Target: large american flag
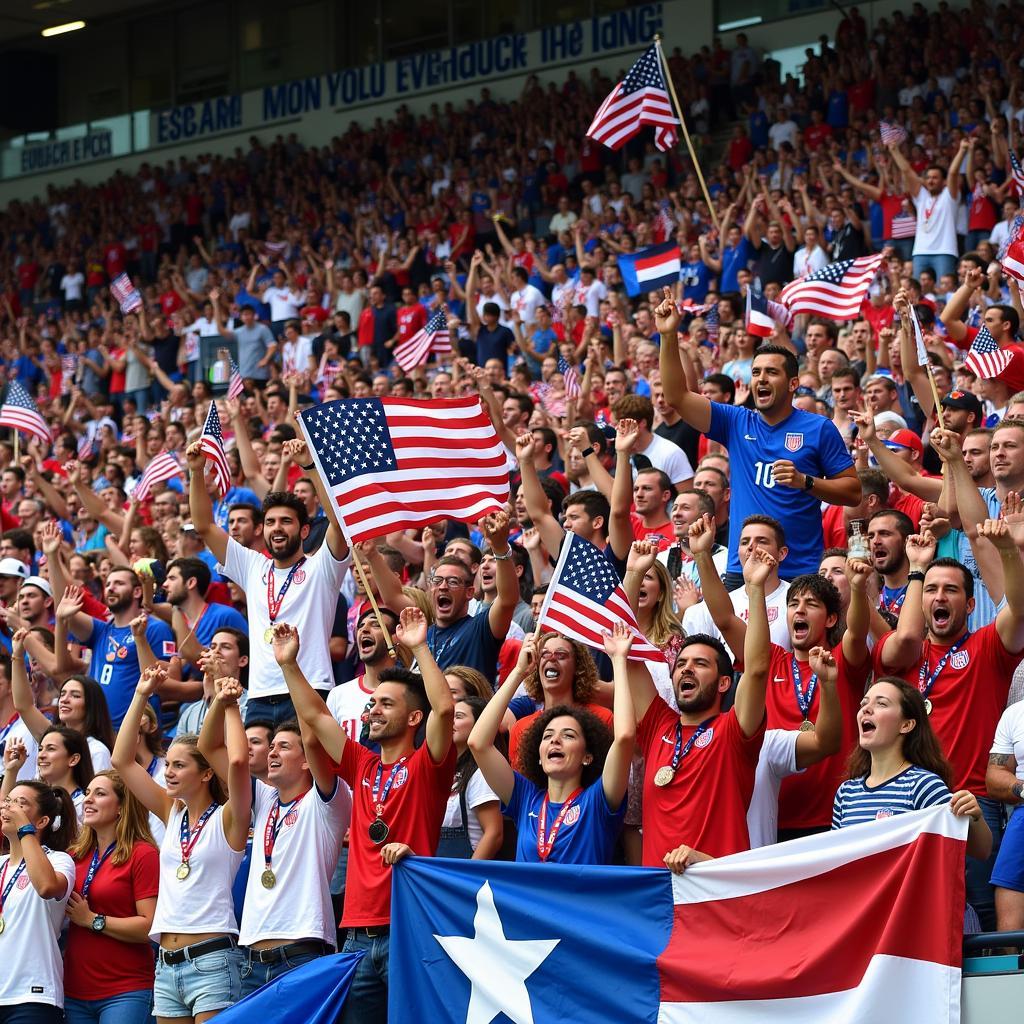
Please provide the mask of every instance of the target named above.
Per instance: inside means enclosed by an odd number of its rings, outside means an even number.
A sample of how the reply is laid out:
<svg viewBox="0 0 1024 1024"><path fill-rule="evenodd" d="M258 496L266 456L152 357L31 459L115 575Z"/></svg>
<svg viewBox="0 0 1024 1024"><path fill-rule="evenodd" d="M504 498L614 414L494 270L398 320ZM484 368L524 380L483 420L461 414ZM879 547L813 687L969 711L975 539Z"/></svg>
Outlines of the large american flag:
<svg viewBox="0 0 1024 1024"><path fill-rule="evenodd" d="M156 455L148 464L134 491L133 497L140 502L146 500L155 484L183 475L180 466L173 454L163 450Z"/></svg>
<svg viewBox="0 0 1024 1024"><path fill-rule="evenodd" d="M666 151L675 146L678 140L678 124L667 89L657 46L651 45L629 71L621 83L617 84L598 109L586 135L616 150L648 124L655 128L655 142L659 150Z"/></svg>
<svg viewBox="0 0 1024 1024"><path fill-rule="evenodd" d="M906 141L907 135L905 128L901 125L883 120L879 122L879 129L882 143L887 146L893 144L899 145Z"/></svg>
<svg viewBox="0 0 1024 1024"><path fill-rule="evenodd" d="M664 653L643 636L615 568L609 560L595 545L571 532L567 532L538 620L539 628L556 631L591 647L603 650L603 635L619 622L623 623L636 637L629 655L631 660L665 662Z"/></svg>
<svg viewBox="0 0 1024 1024"><path fill-rule="evenodd" d="M781 291L780 300L794 314L807 313L824 316L836 320L851 320L857 318L868 289L884 258L883 252L867 256L832 263L821 270L791 282Z"/></svg>
<svg viewBox="0 0 1024 1024"><path fill-rule="evenodd" d="M7 427L38 437L48 446L52 443L52 436L46 421L39 412L35 403L22 383L16 379L9 382L5 399L0 409L0 426Z"/></svg>
<svg viewBox="0 0 1024 1024"><path fill-rule="evenodd" d="M1013 357L1011 353L999 348L998 344L984 324L979 329L973 340L969 351L964 361L964 366L982 379L995 379L1008 367Z"/></svg>
<svg viewBox="0 0 1024 1024"><path fill-rule="evenodd" d="M1016 187L1018 196L1024 196L1024 171L1014 151L1010 149L1009 154L1009 159L1011 170L1012 179Z"/></svg>
<svg viewBox="0 0 1024 1024"><path fill-rule="evenodd" d="M210 467L213 483L221 495L226 495L231 487L231 475L224 448L221 422L216 407L216 403L211 401L200 439L200 445Z"/></svg>
<svg viewBox="0 0 1024 1024"><path fill-rule="evenodd" d="M423 401L395 398L356 398L323 403L299 414L299 422L313 459L337 506L339 521L351 541L357 542L408 528L419 528L444 519L472 522L501 508L508 499L510 488L505 450L477 396L453 399Z"/></svg>
<svg viewBox="0 0 1024 1024"><path fill-rule="evenodd" d="M431 353L440 353L451 352L450 336L448 328L446 307L441 306L430 318L422 329L394 349L394 360L406 373L426 363Z"/></svg>
<svg viewBox="0 0 1024 1024"><path fill-rule="evenodd" d="M578 372L575 366L569 363L563 356L559 356L558 367L559 372L563 375L565 386L565 395L567 400L571 400L578 399L581 394L581 387Z"/></svg>
<svg viewBox="0 0 1024 1024"><path fill-rule="evenodd" d="M139 291L132 283L127 273L122 273L112 280L110 286L111 292L118 303L123 314L130 313L142 307L143 303Z"/></svg>

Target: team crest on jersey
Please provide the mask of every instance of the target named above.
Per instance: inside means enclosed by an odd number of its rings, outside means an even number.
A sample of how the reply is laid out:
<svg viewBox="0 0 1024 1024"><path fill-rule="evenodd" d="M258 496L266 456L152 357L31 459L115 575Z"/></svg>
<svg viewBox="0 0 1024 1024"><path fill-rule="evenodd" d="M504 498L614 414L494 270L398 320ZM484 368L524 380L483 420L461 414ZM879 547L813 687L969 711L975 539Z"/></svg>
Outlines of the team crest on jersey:
<svg viewBox="0 0 1024 1024"><path fill-rule="evenodd" d="M706 748L712 741L714 733L714 727L710 727L694 741L694 745L699 748Z"/></svg>
<svg viewBox="0 0 1024 1024"><path fill-rule="evenodd" d="M877 811L875 816L877 820L889 818L894 816L894 811L891 809L885 808Z"/></svg>
<svg viewBox="0 0 1024 1024"><path fill-rule="evenodd" d="M304 581L306 577L304 570L300 568L295 573L293 577L293 582L297 585L301 585Z"/></svg>
<svg viewBox="0 0 1024 1024"><path fill-rule="evenodd" d="M162 641L162 652L164 657L169 657L173 656L177 653L176 649L176 645L174 641Z"/></svg>
<svg viewBox="0 0 1024 1024"><path fill-rule="evenodd" d="M284 819L284 824L289 827L294 826L297 821L298 815L296 810L291 810L286 815Z"/></svg>
<svg viewBox="0 0 1024 1024"><path fill-rule="evenodd" d="M767 618L769 623L774 622L778 619L779 612L778 608L774 606L767 608Z"/></svg>
<svg viewBox="0 0 1024 1024"><path fill-rule="evenodd" d="M785 449L791 452L797 452L803 447L804 441L804 433L787 433L785 437Z"/></svg>
<svg viewBox="0 0 1024 1024"><path fill-rule="evenodd" d="M581 811L579 804L574 804L567 812L564 819L564 826L571 826L577 823L580 817Z"/></svg>
<svg viewBox="0 0 1024 1024"><path fill-rule="evenodd" d="M393 785L395 789L401 788L408 781L408 771L407 767L403 765L396 774Z"/></svg>
<svg viewBox="0 0 1024 1024"><path fill-rule="evenodd" d="M28 887L30 880L27 873L23 873L18 879L16 883L18 890L24 890Z"/></svg>
<svg viewBox="0 0 1024 1024"><path fill-rule="evenodd" d="M970 657L968 650L958 650L950 658L950 664L953 669L958 670L963 670L968 666Z"/></svg>

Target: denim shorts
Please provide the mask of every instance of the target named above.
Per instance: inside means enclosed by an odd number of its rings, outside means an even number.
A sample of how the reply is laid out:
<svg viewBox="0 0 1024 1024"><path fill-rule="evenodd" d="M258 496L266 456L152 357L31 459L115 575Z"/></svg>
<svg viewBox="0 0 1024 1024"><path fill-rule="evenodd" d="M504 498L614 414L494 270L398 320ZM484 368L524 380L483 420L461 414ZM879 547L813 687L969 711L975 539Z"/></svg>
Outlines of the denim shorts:
<svg viewBox="0 0 1024 1024"><path fill-rule="evenodd" d="M235 947L227 950L218 950L168 967L157 957L154 987L154 1014L159 1017L194 1017L200 1014L223 1010L235 1004L241 998L241 973L245 958L243 951Z"/></svg>

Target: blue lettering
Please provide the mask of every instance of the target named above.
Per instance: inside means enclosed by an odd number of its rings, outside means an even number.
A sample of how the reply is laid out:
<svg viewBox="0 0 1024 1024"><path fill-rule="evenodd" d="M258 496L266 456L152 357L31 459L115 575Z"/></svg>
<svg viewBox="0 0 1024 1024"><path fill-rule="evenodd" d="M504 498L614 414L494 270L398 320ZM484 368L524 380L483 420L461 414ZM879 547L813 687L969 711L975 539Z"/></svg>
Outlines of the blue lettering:
<svg viewBox="0 0 1024 1024"><path fill-rule="evenodd" d="M330 106L335 106L338 100L341 78L341 72L334 72L327 75L327 80L329 103Z"/></svg>
<svg viewBox="0 0 1024 1024"><path fill-rule="evenodd" d="M508 71L511 66L511 57L510 52L512 45L512 38L506 35L499 37L495 41L495 56L494 67L497 72L501 72Z"/></svg>
<svg viewBox="0 0 1024 1024"><path fill-rule="evenodd" d="M396 62L396 91L399 93L404 93L408 91L410 87L407 77L411 69L409 65L409 58L399 58Z"/></svg>
<svg viewBox="0 0 1024 1024"><path fill-rule="evenodd" d="M368 98L379 98L383 96L386 90L386 65L381 63L372 66L368 69L361 69L364 71L368 70L370 79L369 92Z"/></svg>
<svg viewBox="0 0 1024 1024"><path fill-rule="evenodd" d="M513 38L513 67L517 69L525 69L528 63L527 52L527 39L525 33L518 33Z"/></svg>
<svg viewBox="0 0 1024 1024"><path fill-rule="evenodd" d="M263 116L262 120L267 121L275 120L285 116L286 106L285 86L279 85L277 86L264 88Z"/></svg>
<svg viewBox="0 0 1024 1024"><path fill-rule="evenodd" d="M428 62L427 83L431 86L437 86L445 83L445 66L443 57L440 52L435 51L428 56Z"/></svg>
<svg viewBox="0 0 1024 1024"><path fill-rule="evenodd" d="M661 8L659 4L650 4L620 11L601 19L593 19L593 51L612 50L635 46L648 41L653 34L661 28Z"/></svg>

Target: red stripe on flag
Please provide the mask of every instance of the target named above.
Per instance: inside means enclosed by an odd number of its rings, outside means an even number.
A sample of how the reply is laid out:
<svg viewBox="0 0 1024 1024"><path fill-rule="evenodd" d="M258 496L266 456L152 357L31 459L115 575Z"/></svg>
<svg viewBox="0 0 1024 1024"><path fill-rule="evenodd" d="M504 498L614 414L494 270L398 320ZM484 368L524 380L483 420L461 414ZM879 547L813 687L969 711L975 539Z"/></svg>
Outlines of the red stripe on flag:
<svg viewBox="0 0 1024 1024"><path fill-rule="evenodd" d="M729 1000L795 998L857 988L871 959L878 954L922 960L960 968L964 896L964 842L925 832L909 844L869 855L816 876L751 895L676 906L670 942L658 960L663 1003L718 1002ZM934 886L954 886L954 899L935 895Z"/></svg>
<svg viewBox="0 0 1024 1024"><path fill-rule="evenodd" d="M651 256L639 257L634 261L635 270L640 271L663 266L667 268L674 263L678 263L680 258L678 251L669 251L669 252Z"/></svg>

